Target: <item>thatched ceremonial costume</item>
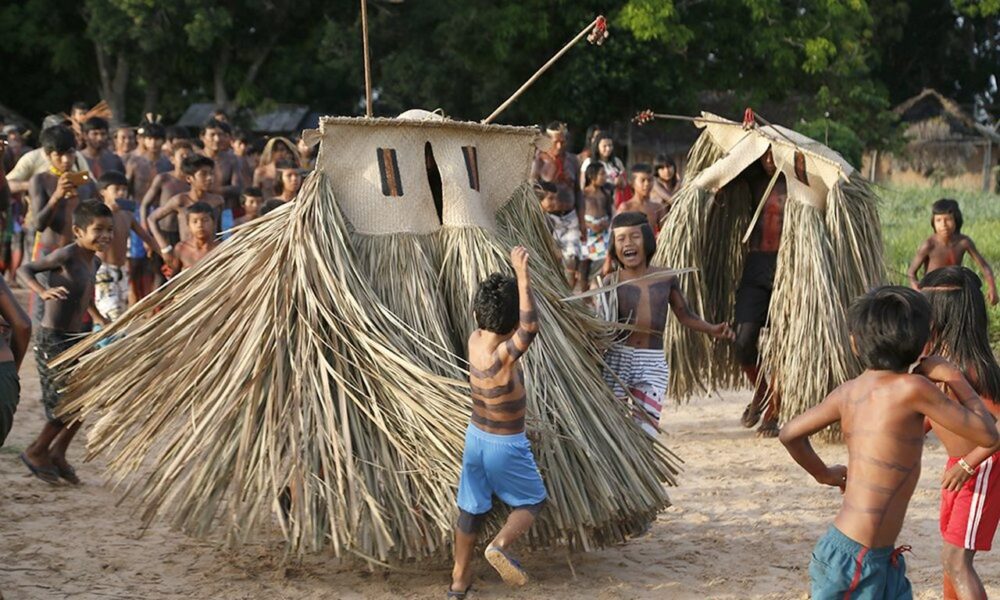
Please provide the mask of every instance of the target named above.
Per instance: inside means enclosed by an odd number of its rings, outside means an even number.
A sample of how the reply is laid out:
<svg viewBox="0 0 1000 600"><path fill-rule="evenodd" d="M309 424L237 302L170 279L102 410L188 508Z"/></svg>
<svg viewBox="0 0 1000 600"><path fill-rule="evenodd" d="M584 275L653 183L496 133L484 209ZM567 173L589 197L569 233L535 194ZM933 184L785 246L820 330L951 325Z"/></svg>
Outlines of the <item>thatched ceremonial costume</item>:
<svg viewBox="0 0 1000 600"><path fill-rule="evenodd" d="M783 230L769 312L769 331L761 344L761 365L782 397L782 421L820 402L836 386L859 373L862 368L850 349L845 310L852 299L884 281L883 248L875 194L867 182L838 154L819 143L786 128L772 125L747 127L704 112L695 124L704 130L690 152L684 186L677 194L660 234L653 265L698 268L681 286L693 307L711 322L734 322L735 295L749 249L743 240L763 199L752 197L748 187L734 180L771 148L778 175L783 173L787 188ZM742 379L732 345L686 330L675 320L668 320L664 348L671 371L670 393L679 401L703 390L738 386Z"/></svg>
<svg viewBox="0 0 1000 600"><path fill-rule="evenodd" d="M507 256L513 244L530 246L541 334L523 360L528 399L527 426L551 502L532 529L531 541L538 546L566 542L583 549L615 541L669 504L662 482L672 482L676 461L664 447L651 443L603 384L601 355L610 331L581 307L558 301L568 293L539 206L526 180L538 136L534 129L454 122L420 110L396 119L326 118L320 122L318 164L293 203L244 226L202 262L159 289L81 347L110 336L125 336L110 346L86 355L73 367L64 410L92 420L89 450L110 456L110 474L120 479L139 471L127 490L139 494L146 519L165 514L190 531L203 534L219 523L239 542L275 521L296 549L313 550L325 546L380 562L426 557L450 544L463 436L471 405L462 356L472 326L471 300L479 281L494 271L509 271ZM287 520L278 507L282 497L291 499ZM64 355L64 365L83 352Z"/></svg>

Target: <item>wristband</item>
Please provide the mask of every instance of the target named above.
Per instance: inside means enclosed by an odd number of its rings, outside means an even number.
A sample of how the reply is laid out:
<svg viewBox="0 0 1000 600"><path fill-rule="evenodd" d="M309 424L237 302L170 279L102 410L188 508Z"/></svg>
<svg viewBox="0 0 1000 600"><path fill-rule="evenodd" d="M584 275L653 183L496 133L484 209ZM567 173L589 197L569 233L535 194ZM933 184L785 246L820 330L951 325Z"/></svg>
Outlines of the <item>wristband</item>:
<svg viewBox="0 0 1000 600"><path fill-rule="evenodd" d="M161 253L167 254L172 252L173 246L171 245L167 245L161 249Z"/></svg>
<svg viewBox="0 0 1000 600"><path fill-rule="evenodd" d="M975 474L975 469L968 464L963 457L958 460L957 463L965 472L971 476Z"/></svg>

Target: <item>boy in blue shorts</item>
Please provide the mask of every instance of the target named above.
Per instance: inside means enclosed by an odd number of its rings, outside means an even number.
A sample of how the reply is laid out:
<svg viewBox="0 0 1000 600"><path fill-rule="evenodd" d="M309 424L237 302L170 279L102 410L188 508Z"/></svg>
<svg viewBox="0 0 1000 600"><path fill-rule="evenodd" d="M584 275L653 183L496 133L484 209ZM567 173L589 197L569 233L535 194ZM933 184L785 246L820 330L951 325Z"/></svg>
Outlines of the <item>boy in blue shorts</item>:
<svg viewBox="0 0 1000 600"><path fill-rule="evenodd" d="M524 431L526 396L519 360L529 347L539 330L528 272L528 253L522 246L511 250L511 261L517 280L495 273L479 285L474 302L474 314L479 328L471 334L468 344L473 411L466 435L458 497L459 514L455 538L455 563L447 598L463 599L471 588L472 574L470 567L478 532L492 506L493 494L513 509L504 526L486 548L485 557L508 584L523 585L529 579L517 562L507 554L508 548L530 528L535 518L544 505L547 494Z"/></svg>
<svg viewBox="0 0 1000 600"><path fill-rule="evenodd" d="M856 300L848 310L851 347L866 369L860 376L839 386L819 405L794 418L781 429L779 438L796 462L820 483L841 488L843 502L832 526L814 548L809 569L812 584L811 599L909 599L913 597L902 554L909 546L894 547L911 497L919 478L924 437L924 417L979 446L990 447L999 440L994 420L960 369L937 355L920 360L930 338L931 307L924 295L908 288L887 285ZM839 421L849 450L850 466L826 465L809 444L809 436ZM944 384L958 401L950 400L937 384Z"/></svg>

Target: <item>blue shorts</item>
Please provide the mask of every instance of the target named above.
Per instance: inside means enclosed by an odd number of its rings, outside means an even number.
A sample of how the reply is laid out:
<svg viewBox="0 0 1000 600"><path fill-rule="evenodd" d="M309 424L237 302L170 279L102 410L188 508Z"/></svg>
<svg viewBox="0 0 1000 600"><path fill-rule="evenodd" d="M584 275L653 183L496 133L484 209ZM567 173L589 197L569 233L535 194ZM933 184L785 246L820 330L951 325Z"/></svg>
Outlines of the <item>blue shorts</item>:
<svg viewBox="0 0 1000 600"><path fill-rule="evenodd" d="M489 512L492 507L492 496L495 495L512 508L523 507L538 504L546 499L546 490L531 451L530 444L524 432L511 435L490 434L470 423L467 429L457 501L458 507L468 513L476 515Z"/></svg>
<svg viewBox="0 0 1000 600"><path fill-rule="evenodd" d="M906 566L902 552L905 546L895 550L891 547L872 549L866 547L846 536L832 525L815 546L809 568L812 600L841 599L860 600L881 600L912 599L912 588L906 577Z"/></svg>

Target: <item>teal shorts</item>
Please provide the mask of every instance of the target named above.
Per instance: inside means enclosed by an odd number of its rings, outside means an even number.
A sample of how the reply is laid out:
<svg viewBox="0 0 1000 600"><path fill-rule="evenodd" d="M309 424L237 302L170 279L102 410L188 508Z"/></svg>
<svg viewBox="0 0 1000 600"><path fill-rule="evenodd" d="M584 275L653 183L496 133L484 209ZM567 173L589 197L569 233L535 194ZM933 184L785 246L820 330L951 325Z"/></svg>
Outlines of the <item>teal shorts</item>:
<svg viewBox="0 0 1000 600"><path fill-rule="evenodd" d="M906 577L906 566L902 552L909 548L904 546L898 549L887 547L873 549L866 547L846 536L832 525L815 546L809 568L812 600L881 600L912 599L912 588Z"/></svg>

